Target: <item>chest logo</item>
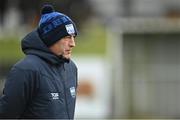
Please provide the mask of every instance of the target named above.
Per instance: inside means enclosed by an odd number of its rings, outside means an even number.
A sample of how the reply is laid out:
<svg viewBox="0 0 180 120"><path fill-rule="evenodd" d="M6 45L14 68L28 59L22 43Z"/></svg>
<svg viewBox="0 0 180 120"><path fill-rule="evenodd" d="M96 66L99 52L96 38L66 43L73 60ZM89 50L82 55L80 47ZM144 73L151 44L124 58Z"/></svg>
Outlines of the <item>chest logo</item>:
<svg viewBox="0 0 180 120"><path fill-rule="evenodd" d="M76 92L75 87L71 87L70 90L71 95L74 99L76 96Z"/></svg>
<svg viewBox="0 0 180 120"><path fill-rule="evenodd" d="M57 93L51 93L52 99L59 99L59 94Z"/></svg>

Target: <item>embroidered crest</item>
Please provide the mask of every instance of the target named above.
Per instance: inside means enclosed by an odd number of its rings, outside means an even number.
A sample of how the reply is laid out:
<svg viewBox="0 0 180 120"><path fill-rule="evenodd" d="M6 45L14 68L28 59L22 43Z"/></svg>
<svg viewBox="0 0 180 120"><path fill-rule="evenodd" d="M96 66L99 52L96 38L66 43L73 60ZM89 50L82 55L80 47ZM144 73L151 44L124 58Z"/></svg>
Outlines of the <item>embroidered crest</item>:
<svg viewBox="0 0 180 120"><path fill-rule="evenodd" d="M65 25L65 27L67 31L68 35L69 33L70 35L75 33L75 31L73 25L74 24L67 24L69 25Z"/></svg>
<svg viewBox="0 0 180 120"><path fill-rule="evenodd" d="M74 99L76 96L76 92L75 87L71 87L70 90L71 95Z"/></svg>

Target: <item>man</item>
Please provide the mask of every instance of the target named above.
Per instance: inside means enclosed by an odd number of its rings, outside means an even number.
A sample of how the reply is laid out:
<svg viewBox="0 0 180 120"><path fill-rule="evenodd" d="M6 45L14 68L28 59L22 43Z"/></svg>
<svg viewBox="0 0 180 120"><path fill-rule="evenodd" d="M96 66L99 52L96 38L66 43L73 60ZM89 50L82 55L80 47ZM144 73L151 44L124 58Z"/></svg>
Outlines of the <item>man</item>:
<svg viewBox="0 0 180 120"><path fill-rule="evenodd" d="M42 10L41 14L42 13L38 28L27 35L22 41L22 49L26 56L26 57L14 65L11 70L7 78L3 92L3 94L0 99L0 118L31 118L36 119L40 118L42 119L46 118L65 119L73 119L74 115L76 95L77 81L77 69L74 63L70 60L72 49L75 45L75 36L77 35L77 31L74 22L70 18L63 14L55 11L51 5L45 5Z"/></svg>

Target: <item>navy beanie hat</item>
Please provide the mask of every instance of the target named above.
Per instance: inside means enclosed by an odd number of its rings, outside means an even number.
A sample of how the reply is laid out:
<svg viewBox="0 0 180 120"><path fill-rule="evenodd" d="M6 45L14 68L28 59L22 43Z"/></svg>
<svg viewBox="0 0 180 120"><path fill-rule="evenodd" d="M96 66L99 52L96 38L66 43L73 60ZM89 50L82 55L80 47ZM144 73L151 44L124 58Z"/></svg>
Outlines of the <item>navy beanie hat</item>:
<svg viewBox="0 0 180 120"><path fill-rule="evenodd" d="M67 16L66 15L55 11L52 5L46 4L48 5L44 5L41 11L41 18L39 22L38 31L39 35L41 39L48 47L52 45L62 38L66 36L71 35L76 36L77 34L77 29L74 22Z"/></svg>

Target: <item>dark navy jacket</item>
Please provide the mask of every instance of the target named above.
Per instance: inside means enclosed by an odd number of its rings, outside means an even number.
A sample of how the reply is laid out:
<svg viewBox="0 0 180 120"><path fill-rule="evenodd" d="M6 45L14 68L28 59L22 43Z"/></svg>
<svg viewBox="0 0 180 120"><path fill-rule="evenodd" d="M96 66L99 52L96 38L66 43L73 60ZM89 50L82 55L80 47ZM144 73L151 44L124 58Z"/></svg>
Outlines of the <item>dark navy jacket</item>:
<svg viewBox="0 0 180 120"><path fill-rule="evenodd" d="M22 49L26 56L26 57L14 65L11 70L7 78L3 92L3 94L0 99L0 118L49 118L54 119L52 118L61 119L73 119L74 117L75 104L77 83L77 69L75 65L72 61L68 61L56 56L52 53L49 50L43 43L40 39L36 30L28 34L22 41Z"/></svg>

